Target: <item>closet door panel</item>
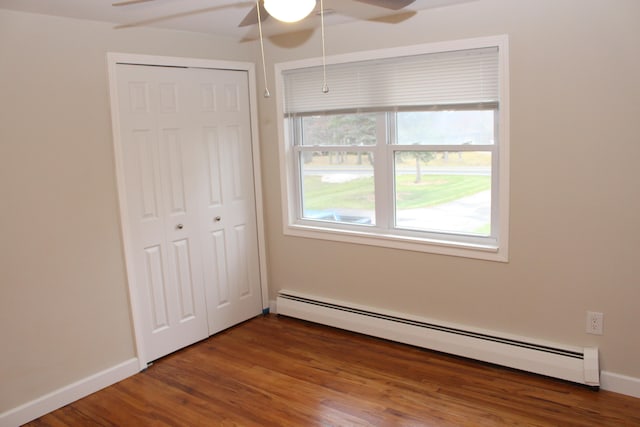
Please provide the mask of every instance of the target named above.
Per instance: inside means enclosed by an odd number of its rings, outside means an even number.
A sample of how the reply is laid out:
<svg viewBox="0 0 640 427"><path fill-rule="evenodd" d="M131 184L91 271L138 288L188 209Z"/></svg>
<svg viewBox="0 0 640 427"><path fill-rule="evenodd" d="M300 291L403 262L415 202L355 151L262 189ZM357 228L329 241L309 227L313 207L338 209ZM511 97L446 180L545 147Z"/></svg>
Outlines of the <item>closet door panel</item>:
<svg viewBox="0 0 640 427"><path fill-rule="evenodd" d="M200 203L202 226L213 238L206 238L203 245L205 264L205 285L208 301L208 321L210 333L218 332L261 313L262 307L259 266L253 162L251 126L247 73L238 71L194 69L192 74L201 91L199 99L208 101L200 103L201 108L192 115L202 137L202 154L204 158L206 172L203 177L207 184Z"/></svg>
<svg viewBox="0 0 640 427"><path fill-rule="evenodd" d="M203 282L198 215L195 192L197 175L190 170L197 159L193 134L188 116L189 110L185 102L189 97L190 83L183 69L120 64L117 69L119 102L120 136L124 160L124 172L127 207L127 223L134 261L126 266L133 272L135 290L143 324L141 329L146 361L151 361L207 337L208 333L206 305Z"/></svg>

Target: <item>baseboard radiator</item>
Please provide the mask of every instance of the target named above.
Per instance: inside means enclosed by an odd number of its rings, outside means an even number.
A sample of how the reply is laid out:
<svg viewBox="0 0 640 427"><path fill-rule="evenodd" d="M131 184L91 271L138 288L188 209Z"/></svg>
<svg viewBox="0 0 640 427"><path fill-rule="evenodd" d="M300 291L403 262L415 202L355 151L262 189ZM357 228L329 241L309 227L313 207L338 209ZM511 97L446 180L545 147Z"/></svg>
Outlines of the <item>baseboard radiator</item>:
<svg viewBox="0 0 640 427"><path fill-rule="evenodd" d="M424 319L328 299L315 297L285 290L279 292L277 300L277 314L288 316L394 341L486 362L596 387L600 386L599 371L598 349L560 346L554 344L538 342L522 337L511 336Z"/></svg>

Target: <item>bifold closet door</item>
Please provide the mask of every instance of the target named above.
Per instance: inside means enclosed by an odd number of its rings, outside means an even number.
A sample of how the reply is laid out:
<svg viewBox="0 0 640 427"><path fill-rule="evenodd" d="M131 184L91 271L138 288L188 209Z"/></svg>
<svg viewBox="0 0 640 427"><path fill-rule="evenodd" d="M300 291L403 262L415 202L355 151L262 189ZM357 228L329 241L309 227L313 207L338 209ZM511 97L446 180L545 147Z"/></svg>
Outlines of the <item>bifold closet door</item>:
<svg viewBox="0 0 640 427"><path fill-rule="evenodd" d="M199 182L207 183L200 195L199 205L203 241L204 271L208 316L209 333L213 334L255 316L262 311L256 212L251 135L248 74L244 72L224 70L192 69L189 74L191 82L197 85L199 107L192 115L201 143L199 157L206 161Z"/></svg>
<svg viewBox="0 0 640 427"><path fill-rule="evenodd" d="M252 169L250 121L246 72L237 71L117 64L120 138L124 170L124 188L127 206L123 226L130 243L127 267L134 282L139 320L143 322L141 334L146 361L152 361L260 313L261 305Z"/></svg>

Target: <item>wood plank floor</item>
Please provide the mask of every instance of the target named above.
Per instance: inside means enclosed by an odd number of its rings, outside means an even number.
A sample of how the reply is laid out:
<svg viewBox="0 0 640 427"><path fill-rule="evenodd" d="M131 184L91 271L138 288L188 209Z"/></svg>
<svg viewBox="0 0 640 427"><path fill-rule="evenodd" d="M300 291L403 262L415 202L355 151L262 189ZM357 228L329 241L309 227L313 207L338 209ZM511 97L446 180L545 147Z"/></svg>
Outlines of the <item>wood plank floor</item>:
<svg viewBox="0 0 640 427"><path fill-rule="evenodd" d="M270 314L256 318L162 359L143 372L27 424L33 426L301 426L591 426L640 426L640 400L607 391L596 391L577 385L450 356Z"/></svg>

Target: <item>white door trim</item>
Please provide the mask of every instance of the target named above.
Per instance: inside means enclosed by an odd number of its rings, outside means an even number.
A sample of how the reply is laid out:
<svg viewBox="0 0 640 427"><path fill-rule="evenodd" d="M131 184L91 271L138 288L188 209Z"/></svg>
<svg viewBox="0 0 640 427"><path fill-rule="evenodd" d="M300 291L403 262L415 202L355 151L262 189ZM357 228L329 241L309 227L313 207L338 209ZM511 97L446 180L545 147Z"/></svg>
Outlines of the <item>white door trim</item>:
<svg viewBox="0 0 640 427"><path fill-rule="evenodd" d="M261 176L257 105L255 77L255 64L246 62L226 61L191 58L131 54L108 52L107 59L115 164L123 246L125 259L135 343L140 370L146 368L146 359L142 336L142 321L140 313L140 303L137 299L135 275L129 266L134 265L133 256L133 244L129 227L128 208L126 199L123 148L120 136L120 121L118 105L117 81L116 66L123 63L130 64L163 66L186 67L244 71L248 73L250 105L250 113L255 196L256 222L258 237L258 245L260 276L263 309L268 309L269 302L266 262L266 249L263 214L263 204Z"/></svg>

